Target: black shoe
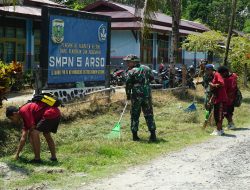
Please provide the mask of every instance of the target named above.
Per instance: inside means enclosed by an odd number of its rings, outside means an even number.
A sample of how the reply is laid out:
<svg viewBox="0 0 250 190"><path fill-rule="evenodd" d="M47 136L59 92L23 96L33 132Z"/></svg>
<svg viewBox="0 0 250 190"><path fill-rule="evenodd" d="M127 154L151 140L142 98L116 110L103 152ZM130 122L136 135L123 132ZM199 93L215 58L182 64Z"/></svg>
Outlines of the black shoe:
<svg viewBox="0 0 250 190"><path fill-rule="evenodd" d="M54 162L58 162L57 158L52 158L51 156L50 161Z"/></svg>
<svg viewBox="0 0 250 190"><path fill-rule="evenodd" d="M149 142L157 142L157 140L156 136L155 131L150 131L151 135L150 134Z"/></svg>
<svg viewBox="0 0 250 190"><path fill-rule="evenodd" d="M137 134L137 132L133 132L133 141L140 141L140 139Z"/></svg>
<svg viewBox="0 0 250 190"><path fill-rule="evenodd" d="M41 164L42 162L42 160L40 159L32 159L34 160L30 160L29 163L34 164Z"/></svg>

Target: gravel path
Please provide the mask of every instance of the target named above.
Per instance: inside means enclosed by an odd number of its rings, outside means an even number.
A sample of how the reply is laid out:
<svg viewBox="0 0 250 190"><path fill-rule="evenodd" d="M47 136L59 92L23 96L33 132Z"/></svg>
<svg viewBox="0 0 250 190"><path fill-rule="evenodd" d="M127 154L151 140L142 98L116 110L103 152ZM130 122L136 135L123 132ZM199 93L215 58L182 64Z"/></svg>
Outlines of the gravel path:
<svg viewBox="0 0 250 190"><path fill-rule="evenodd" d="M206 142L186 148L178 152L172 153L152 161L148 164L129 169L123 173L116 176L98 181L79 188L83 190L166 190L170 189L173 190L250 190L250 128L248 129L239 129L232 134L221 137L217 137Z"/></svg>
<svg viewBox="0 0 250 190"><path fill-rule="evenodd" d="M23 104L25 103L33 97L33 92L32 90L28 90L23 92L12 93L8 94L7 97L8 101L4 101L4 104L9 105L14 105L18 103L19 104Z"/></svg>

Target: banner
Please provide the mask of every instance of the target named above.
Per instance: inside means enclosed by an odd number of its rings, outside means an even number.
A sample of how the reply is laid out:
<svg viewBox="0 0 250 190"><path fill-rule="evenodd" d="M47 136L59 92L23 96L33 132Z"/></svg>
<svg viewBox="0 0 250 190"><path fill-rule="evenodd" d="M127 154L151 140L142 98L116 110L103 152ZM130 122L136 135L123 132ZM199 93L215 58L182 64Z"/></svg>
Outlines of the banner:
<svg viewBox="0 0 250 190"><path fill-rule="evenodd" d="M49 31L48 54L48 84L77 82L88 81L105 81L105 68L107 60L108 34L108 22L99 20L55 15L49 15Z"/></svg>

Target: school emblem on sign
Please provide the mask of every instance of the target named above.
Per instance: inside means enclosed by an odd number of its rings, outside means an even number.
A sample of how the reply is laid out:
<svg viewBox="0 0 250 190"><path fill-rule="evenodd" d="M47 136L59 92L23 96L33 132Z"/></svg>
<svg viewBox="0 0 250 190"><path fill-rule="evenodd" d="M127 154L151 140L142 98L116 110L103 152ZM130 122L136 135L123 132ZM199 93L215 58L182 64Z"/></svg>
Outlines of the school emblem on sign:
<svg viewBox="0 0 250 190"><path fill-rule="evenodd" d="M56 19L52 20L52 41L55 43L62 43L64 39L64 21L60 19Z"/></svg>
<svg viewBox="0 0 250 190"><path fill-rule="evenodd" d="M107 38L107 27L102 24L99 28L98 31L98 37L100 42L104 42Z"/></svg>

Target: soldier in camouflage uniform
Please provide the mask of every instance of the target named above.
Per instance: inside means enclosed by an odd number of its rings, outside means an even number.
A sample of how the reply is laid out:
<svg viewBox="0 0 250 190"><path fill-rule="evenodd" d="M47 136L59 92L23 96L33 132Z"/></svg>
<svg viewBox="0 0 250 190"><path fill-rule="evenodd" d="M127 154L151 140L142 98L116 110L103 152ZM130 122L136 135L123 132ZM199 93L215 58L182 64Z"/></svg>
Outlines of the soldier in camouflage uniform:
<svg viewBox="0 0 250 190"><path fill-rule="evenodd" d="M140 139L137 134L138 130L139 122L139 118L142 109L149 130L151 134L149 140L155 143L156 139L156 135L155 131L156 129L153 112L152 101L150 82L155 79L154 78L150 68L139 63L139 58L134 55L127 55L124 59L127 63L128 68L126 76L126 91L127 99L131 101L131 129L133 136L133 141L139 141Z"/></svg>

